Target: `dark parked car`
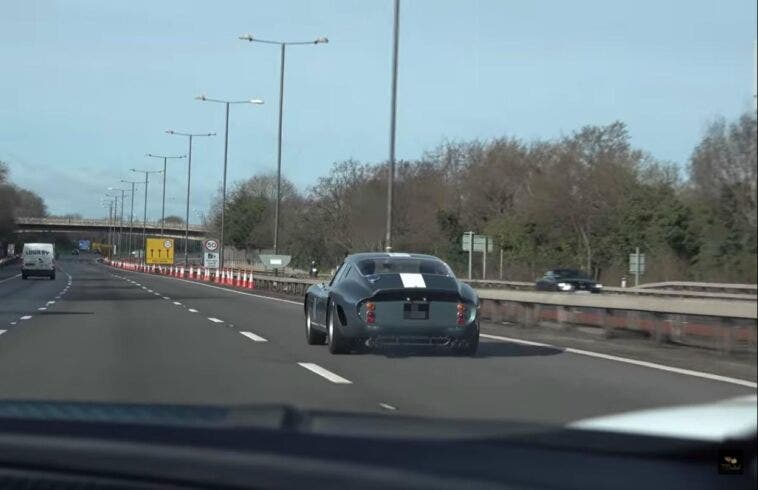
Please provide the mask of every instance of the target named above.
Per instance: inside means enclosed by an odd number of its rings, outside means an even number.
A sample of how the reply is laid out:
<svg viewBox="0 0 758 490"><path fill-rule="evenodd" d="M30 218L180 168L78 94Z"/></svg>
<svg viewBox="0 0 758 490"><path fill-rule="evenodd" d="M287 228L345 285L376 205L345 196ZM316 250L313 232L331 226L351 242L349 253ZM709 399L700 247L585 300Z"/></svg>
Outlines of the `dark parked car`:
<svg viewBox="0 0 758 490"><path fill-rule="evenodd" d="M304 304L306 339L309 344L328 344L331 354L345 353L356 347L372 347L391 344L441 346L448 347L461 354L472 355L476 353L479 340L479 298L471 287L457 280L448 265L438 258L429 255L396 253L361 253L347 256L328 284L322 283L311 286L306 292Z"/></svg>
<svg viewBox="0 0 758 490"><path fill-rule="evenodd" d="M546 272L544 276L540 278L536 281L536 289L540 291L579 292L583 292L598 293L602 292L603 286L592 279L584 273L575 269L555 269Z"/></svg>

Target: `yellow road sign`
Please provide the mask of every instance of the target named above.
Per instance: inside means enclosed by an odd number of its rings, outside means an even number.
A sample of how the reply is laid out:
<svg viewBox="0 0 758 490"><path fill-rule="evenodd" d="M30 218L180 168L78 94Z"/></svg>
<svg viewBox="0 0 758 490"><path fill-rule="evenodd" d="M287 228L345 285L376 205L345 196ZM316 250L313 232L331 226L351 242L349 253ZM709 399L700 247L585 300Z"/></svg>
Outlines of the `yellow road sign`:
<svg viewBox="0 0 758 490"><path fill-rule="evenodd" d="M174 240L167 238L146 238L146 251L145 258L147 264L174 264Z"/></svg>

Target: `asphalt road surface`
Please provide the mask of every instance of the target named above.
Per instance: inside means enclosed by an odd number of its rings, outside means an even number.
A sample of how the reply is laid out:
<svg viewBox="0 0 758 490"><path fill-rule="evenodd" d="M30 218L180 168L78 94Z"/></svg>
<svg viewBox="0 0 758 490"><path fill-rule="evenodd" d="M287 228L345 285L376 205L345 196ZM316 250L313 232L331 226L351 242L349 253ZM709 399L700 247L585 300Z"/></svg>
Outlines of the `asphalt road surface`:
<svg viewBox="0 0 758 490"><path fill-rule="evenodd" d="M84 257L61 259L56 280L40 279L20 280L18 266L0 267L0 396L6 399L43 399L159 403L247 404L284 403L306 408L461 418L488 418L562 423L591 416L659 406L708 401L755 393L754 388L581 355L550 348L483 338L477 358L467 358L433 352L388 351L337 356L330 355L325 346L308 346L304 340L303 309L300 302L227 290L217 287L114 269Z"/></svg>

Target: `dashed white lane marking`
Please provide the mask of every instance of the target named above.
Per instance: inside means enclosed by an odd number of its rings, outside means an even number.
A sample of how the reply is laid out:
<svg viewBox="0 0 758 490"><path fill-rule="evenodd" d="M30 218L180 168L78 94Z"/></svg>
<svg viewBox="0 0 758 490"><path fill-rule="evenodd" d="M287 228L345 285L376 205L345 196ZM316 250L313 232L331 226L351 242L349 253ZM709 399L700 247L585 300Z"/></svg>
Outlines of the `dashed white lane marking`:
<svg viewBox="0 0 758 490"><path fill-rule="evenodd" d="M242 330L241 334L246 337L256 342L267 342L267 339L266 339L251 332L243 331Z"/></svg>
<svg viewBox="0 0 758 490"><path fill-rule="evenodd" d="M188 311L192 313L198 313L198 310L191 308L189 308Z"/></svg>
<svg viewBox="0 0 758 490"><path fill-rule="evenodd" d="M397 409L397 407L391 405L386 403L379 403L379 406L387 410L394 411L398 410Z"/></svg>
<svg viewBox="0 0 758 490"><path fill-rule="evenodd" d="M147 287L145 286L140 287L144 290L147 290Z"/></svg>
<svg viewBox="0 0 758 490"><path fill-rule="evenodd" d="M8 330L0 330L0 335L1 335L7 331Z"/></svg>
<svg viewBox="0 0 758 490"><path fill-rule="evenodd" d="M314 363L302 362L298 362L298 365L336 384L352 384L352 382Z"/></svg>
<svg viewBox="0 0 758 490"><path fill-rule="evenodd" d="M223 320L216 318L212 317L208 317L208 321L209 320L215 323L223 323Z"/></svg>
<svg viewBox="0 0 758 490"><path fill-rule="evenodd" d="M151 289L147 289L147 292L152 293L153 293L155 292Z"/></svg>
<svg viewBox="0 0 758 490"><path fill-rule="evenodd" d="M481 337L508 342L517 343L527 345L551 348L574 354L603 359L635 365L669 372L723 382L754 388L758 388L757 383L746 380L734 378L703 372L669 366L655 363L627 358L595 352L572 348L567 348L536 342L529 341L513 338L480 333Z"/></svg>
<svg viewBox="0 0 758 490"><path fill-rule="evenodd" d="M47 304L48 305L55 304L55 301L51 300L52 301L48 301Z"/></svg>
<svg viewBox="0 0 758 490"><path fill-rule="evenodd" d="M10 325L16 325L17 323L16 321L12 321L11 320Z"/></svg>
<svg viewBox="0 0 758 490"><path fill-rule="evenodd" d="M21 317L20 316L20 320L27 320L32 318L32 316L30 315L25 315Z"/></svg>
<svg viewBox="0 0 758 490"><path fill-rule="evenodd" d="M20 273L2 280L0 280L0 283L2 283L13 279L21 276L21 274Z"/></svg>
<svg viewBox="0 0 758 490"><path fill-rule="evenodd" d="M45 307L40 307L39 306L38 311L44 311L48 309Z"/></svg>
<svg viewBox="0 0 758 490"><path fill-rule="evenodd" d="M157 292L154 292L154 295L159 296L161 296L161 294Z"/></svg>
<svg viewBox="0 0 758 490"><path fill-rule="evenodd" d="M174 300L173 304L179 306L183 305L182 304L181 302L175 301Z"/></svg>
<svg viewBox="0 0 758 490"><path fill-rule="evenodd" d="M170 279L196 285L220 290L232 293L254 297L269 300L292 304L297 305L302 307L303 303L299 301L296 301L256 294L246 292L203 283L184 279L164 276L154 276L161 279Z"/></svg>
<svg viewBox="0 0 758 490"><path fill-rule="evenodd" d="M163 299L165 300L169 300L172 298L165 296L163 296Z"/></svg>

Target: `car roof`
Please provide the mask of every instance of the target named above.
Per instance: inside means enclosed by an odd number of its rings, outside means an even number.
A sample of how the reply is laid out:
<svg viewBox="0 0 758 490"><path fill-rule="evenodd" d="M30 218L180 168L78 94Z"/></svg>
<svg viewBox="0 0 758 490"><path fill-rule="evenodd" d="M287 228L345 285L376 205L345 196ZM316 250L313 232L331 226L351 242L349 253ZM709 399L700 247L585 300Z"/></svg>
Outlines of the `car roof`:
<svg viewBox="0 0 758 490"><path fill-rule="evenodd" d="M442 261L442 260L437 257L426 254L404 253L371 252L364 252L349 255L345 258L345 262L357 262L362 260L371 259L404 258L428 259Z"/></svg>

